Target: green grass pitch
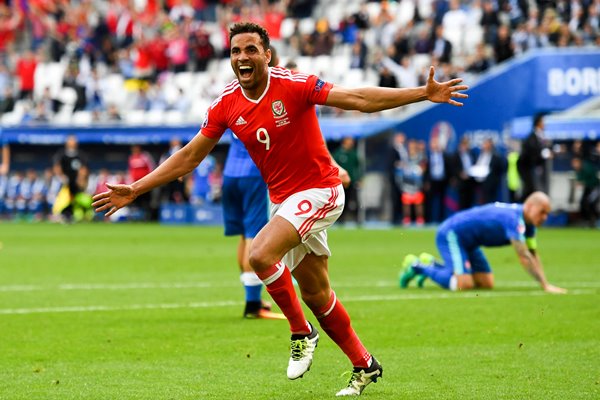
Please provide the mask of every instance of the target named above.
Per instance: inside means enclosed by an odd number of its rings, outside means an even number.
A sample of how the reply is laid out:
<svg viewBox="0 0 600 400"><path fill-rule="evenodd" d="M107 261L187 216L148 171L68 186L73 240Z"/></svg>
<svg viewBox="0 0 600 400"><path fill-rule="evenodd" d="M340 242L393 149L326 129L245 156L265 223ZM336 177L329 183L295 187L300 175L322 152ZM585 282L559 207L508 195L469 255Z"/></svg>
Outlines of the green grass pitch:
<svg viewBox="0 0 600 400"><path fill-rule="evenodd" d="M289 335L286 321L242 320L243 295L235 259L236 238L224 238L220 228L182 227L135 224L100 224L62 225L0 224L0 399L87 399L175 399L329 399L347 383L342 374L351 368L344 354L323 334L310 372L296 382L286 379ZM397 279L402 258L407 252L434 252L434 230L356 230L332 229L329 234L333 255L329 263L332 285L345 305L363 342L385 367L383 379L367 388L362 397L371 399L600 399L600 230L540 229L538 243L550 282L569 289L568 296L545 295L519 265L512 248L485 249L496 275L496 290L452 293L434 287L398 289Z"/></svg>

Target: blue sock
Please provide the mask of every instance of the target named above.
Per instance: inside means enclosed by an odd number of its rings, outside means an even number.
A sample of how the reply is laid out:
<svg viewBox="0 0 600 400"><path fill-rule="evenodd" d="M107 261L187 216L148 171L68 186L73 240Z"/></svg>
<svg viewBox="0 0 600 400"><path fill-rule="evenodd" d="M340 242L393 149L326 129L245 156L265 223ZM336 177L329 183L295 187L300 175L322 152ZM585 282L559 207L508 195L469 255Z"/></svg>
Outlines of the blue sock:
<svg viewBox="0 0 600 400"><path fill-rule="evenodd" d="M244 285L245 291L245 298L246 302L260 302L261 300L261 293L263 284L259 285L254 285L252 286Z"/></svg>
<svg viewBox="0 0 600 400"><path fill-rule="evenodd" d="M450 289L450 285L451 279L454 273L452 268L443 266L440 264L436 263L435 266L429 266L415 265L412 267L414 271L420 274L424 275L428 277L442 287L446 289Z"/></svg>
<svg viewBox="0 0 600 400"><path fill-rule="evenodd" d="M241 274L240 279L245 289L245 298L246 302L261 302L261 293L263 285L261 280L258 278L254 272L245 272Z"/></svg>

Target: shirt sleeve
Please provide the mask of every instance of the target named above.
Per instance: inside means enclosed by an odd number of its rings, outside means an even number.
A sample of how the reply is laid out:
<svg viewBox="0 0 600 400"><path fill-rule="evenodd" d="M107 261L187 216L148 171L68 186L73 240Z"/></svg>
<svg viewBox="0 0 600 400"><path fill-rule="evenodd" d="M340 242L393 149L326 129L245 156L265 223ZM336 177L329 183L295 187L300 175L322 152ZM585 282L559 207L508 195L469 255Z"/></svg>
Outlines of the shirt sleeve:
<svg viewBox="0 0 600 400"><path fill-rule="evenodd" d="M318 77L314 75L310 75L306 81L304 90L308 103L322 105L326 102L329 92L333 86L333 84L326 82L322 80Z"/></svg>
<svg viewBox="0 0 600 400"><path fill-rule="evenodd" d="M226 119L223 110L222 112L223 107L222 100L220 103L214 106L209 107L205 115L200 131L200 133L207 137L213 139L219 139L228 127Z"/></svg>

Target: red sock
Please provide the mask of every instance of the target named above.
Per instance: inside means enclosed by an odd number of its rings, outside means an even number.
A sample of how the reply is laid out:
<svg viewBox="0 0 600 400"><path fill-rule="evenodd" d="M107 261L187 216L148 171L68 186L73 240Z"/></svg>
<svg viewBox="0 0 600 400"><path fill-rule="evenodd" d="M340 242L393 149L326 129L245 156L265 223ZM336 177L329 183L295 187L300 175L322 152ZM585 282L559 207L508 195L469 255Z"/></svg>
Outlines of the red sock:
<svg viewBox="0 0 600 400"><path fill-rule="evenodd" d="M326 305L320 309L314 312L322 328L328 335L342 350L348 357L355 367L369 368L371 361L371 356L358 337L351 325L350 317L342 304L336 297L335 292L331 291L331 295L330 299Z"/></svg>
<svg viewBox="0 0 600 400"><path fill-rule="evenodd" d="M257 276L263 281L268 292L287 318L290 325L291 333L311 333L311 329L305 317L299 300L294 287L291 274L288 268L281 261L262 272L257 272Z"/></svg>

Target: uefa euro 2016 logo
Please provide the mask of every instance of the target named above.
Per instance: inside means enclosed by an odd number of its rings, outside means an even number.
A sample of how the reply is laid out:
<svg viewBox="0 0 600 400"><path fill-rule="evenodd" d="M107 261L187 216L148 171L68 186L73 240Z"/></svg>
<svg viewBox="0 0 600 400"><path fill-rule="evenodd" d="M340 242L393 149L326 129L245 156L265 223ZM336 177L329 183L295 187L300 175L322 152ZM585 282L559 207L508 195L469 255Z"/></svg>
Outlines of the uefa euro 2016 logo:
<svg viewBox="0 0 600 400"><path fill-rule="evenodd" d="M455 131L453 127L449 122L445 121L440 121L433 126L431 130L429 139L437 138L441 149L445 151L451 151L455 150L456 146L456 135Z"/></svg>

